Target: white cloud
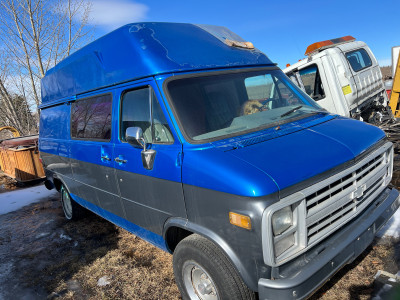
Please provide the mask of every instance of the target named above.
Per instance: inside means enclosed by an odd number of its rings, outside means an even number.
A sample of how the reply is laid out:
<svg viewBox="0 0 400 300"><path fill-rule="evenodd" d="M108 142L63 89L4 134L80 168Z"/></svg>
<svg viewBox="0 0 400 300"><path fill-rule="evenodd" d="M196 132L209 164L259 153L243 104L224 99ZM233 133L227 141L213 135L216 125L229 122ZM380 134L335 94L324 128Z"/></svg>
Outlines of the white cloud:
<svg viewBox="0 0 400 300"><path fill-rule="evenodd" d="M146 19L149 7L143 4L137 3L132 1L124 0L115 0L111 1L103 0L93 0L92 5L91 12L89 18L92 25L99 26L106 30L113 30L121 26L129 23L138 22L142 21Z"/></svg>

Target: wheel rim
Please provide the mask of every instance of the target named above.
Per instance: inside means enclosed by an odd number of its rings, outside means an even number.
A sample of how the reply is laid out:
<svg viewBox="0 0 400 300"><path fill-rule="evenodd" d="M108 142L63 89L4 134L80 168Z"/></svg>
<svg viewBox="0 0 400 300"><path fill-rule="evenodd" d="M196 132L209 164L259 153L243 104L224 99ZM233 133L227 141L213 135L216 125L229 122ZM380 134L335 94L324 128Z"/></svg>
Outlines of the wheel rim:
<svg viewBox="0 0 400 300"><path fill-rule="evenodd" d="M198 264L192 261L187 261L183 266L183 279L185 287L191 299L210 300L218 300L219 298L218 292L216 286L214 282L208 273Z"/></svg>
<svg viewBox="0 0 400 300"><path fill-rule="evenodd" d="M72 205L71 200L69 194L64 187L62 187L61 192L62 205L64 213L67 219L71 219L72 217Z"/></svg>

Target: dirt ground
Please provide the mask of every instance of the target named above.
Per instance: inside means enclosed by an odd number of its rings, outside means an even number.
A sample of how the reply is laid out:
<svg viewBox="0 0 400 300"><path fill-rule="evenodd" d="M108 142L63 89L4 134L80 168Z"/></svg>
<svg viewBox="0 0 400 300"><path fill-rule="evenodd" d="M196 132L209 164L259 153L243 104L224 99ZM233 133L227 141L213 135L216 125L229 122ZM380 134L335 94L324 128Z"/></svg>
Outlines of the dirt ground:
<svg viewBox="0 0 400 300"><path fill-rule="evenodd" d="M0 299L112 299L180 299L179 292L174 281L172 267L172 256L105 220L89 212L83 219L75 222L68 222L64 217L57 193L56 195L41 202L29 205L17 211L0 216ZM98 287L98 281L101 277L108 284Z"/></svg>
<svg viewBox="0 0 400 300"><path fill-rule="evenodd" d="M7 176L0 170L0 193L10 191L16 189L18 185L17 182L13 179Z"/></svg>
<svg viewBox="0 0 400 300"><path fill-rule="evenodd" d="M143 241L139 238L90 213L82 220L75 222L69 222L64 219L58 196L55 194L44 201L27 206L17 211L0 216L0 299L147 299L180 299L180 295L174 280L172 268L172 256ZM396 273L400 268L400 241L386 238L374 242L364 253L351 264L345 267L313 295L311 299L370 299L376 291L373 276L380 270ZM1 179L0 186L7 180ZM10 181L10 188L16 188ZM394 179L399 181L399 176Z"/></svg>

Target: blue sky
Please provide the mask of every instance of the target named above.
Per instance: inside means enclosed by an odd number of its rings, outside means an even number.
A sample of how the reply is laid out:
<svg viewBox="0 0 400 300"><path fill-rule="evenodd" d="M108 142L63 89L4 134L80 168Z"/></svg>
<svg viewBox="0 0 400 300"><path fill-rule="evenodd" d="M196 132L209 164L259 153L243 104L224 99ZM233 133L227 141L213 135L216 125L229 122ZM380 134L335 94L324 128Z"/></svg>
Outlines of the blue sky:
<svg viewBox="0 0 400 300"><path fill-rule="evenodd" d="M99 37L118 27L131 22L154 21L220 25L227 27L246 40L250 41L259 49L265 53L283 69L288 62L292 64L304 57L304 52L309 44L319 41L350 35L368 44L382 66L391 64L391 47L400 45L400 26L398 22L400 11L400 1L380 0L334 1L294 0L284 1L250 0L246 1L230 0L216 1L204 0L200 1L188 0L167 1L157 0L148 1L114 0L92 0L92 24L96 25L95 37Z"/></svg>

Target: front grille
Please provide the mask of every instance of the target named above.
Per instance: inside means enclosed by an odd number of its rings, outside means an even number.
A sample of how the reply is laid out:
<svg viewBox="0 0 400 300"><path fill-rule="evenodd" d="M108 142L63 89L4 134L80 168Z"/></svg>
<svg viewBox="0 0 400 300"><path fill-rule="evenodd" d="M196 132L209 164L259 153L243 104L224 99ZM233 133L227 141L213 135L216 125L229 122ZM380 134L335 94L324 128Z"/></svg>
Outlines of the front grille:
<svg viewBox="0 0 400 300"><path fill-rule="evenodd" d="M356 169L348 174L344 173L340 179L335 178L333 183L325 184L320 188L306 197L306 219L307 241L308 245L312 244L341 227L361 211L376 197L372 196L384 188L384 178L387 172L387 165L385 161L385 153L380 153L361 165Z"/></svg>
<svg viewBox="0 0 400 300"><path fill-rule="evenodd" d="M354 219L366 209L383 191L391 180L393 164L393 151L391 142L387 142L372 152L358 159L356 163L345 169L309 186L282 199L276 203L266 208L262 221L263 227L262 236L264 245L263 250L264 261L267 265L278 266L303 253L328 237ZM293 210L293 225L279 235L274 235L272 224L272 218L274 213L288 206ZM288 236L294 236L295 240L292 246L277 255L274 249L275 245Z"/></svg>

